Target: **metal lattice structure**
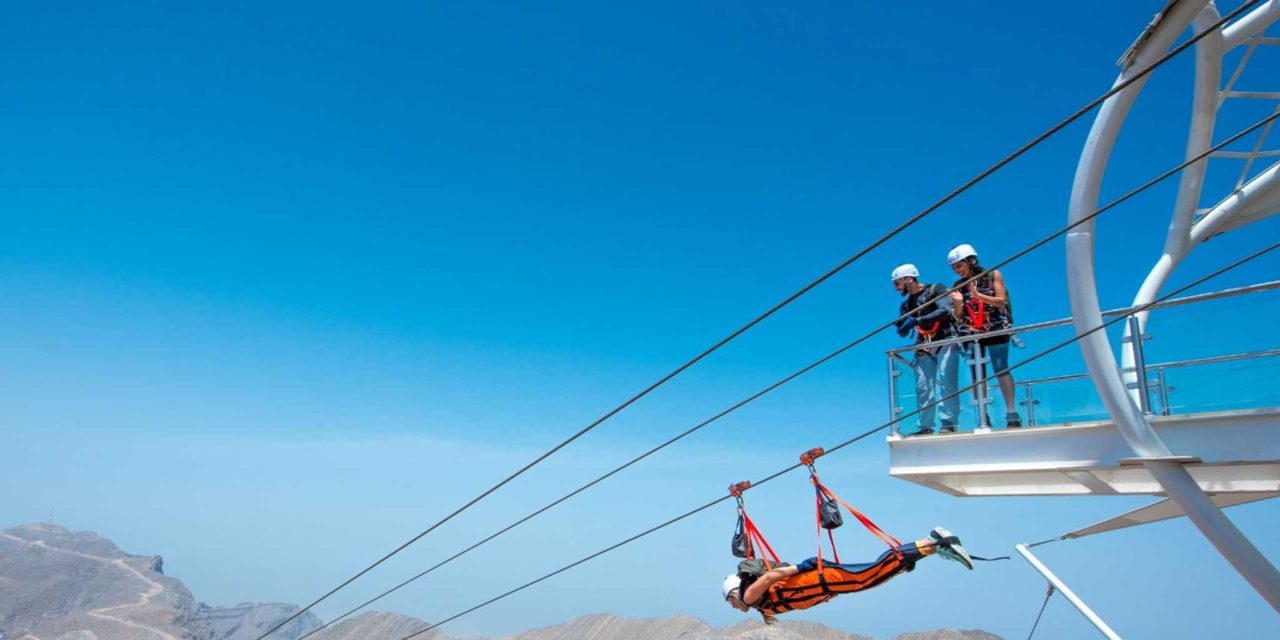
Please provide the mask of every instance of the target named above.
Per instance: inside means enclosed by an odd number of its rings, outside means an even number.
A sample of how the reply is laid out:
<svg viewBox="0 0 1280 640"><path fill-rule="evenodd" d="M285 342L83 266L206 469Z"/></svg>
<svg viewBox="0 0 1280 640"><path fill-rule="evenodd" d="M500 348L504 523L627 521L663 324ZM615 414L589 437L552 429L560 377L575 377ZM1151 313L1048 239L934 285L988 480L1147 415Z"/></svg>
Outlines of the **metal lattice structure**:
<svg viewBox="0 0 1280 640"><path fill-rule="evenodd" d="M1199 462L1196 451L1180 449L1177 456L1153 426L1151 417L1137 401L1145 389L1145 380L1131 390L1136 375L1122 370L1135 362L1148 317L1139 313L1121 363L1117 363L1106 336L1096 332L1081 339L1080 346L1093 383L1115 427L1135 456L1130 461L1142 465L1168 496L1251 585L1280 612L1280 574L1210 499L1189 468ZM1182 173L1163 253L1135 296L1135 306L1155 299L1170 275L1194 248L1212 236L1245 227L1280 211L1280 161L1249 176L1257 161L1277 155L1264 149L1264 134L1250 152L1228 152L1215 160L1244 159L1245 167L1235 188L1210 207L1201 209L1208 160L1196 163ZM1210 148L1220 109L1227 100L1280 100L1280 93L1256 90L1240 91L1234 89L1257 48L1275 44L1265 31L1280 18L1280 0L1264 1L1196 44L1194 94L1186 154L1190 159ZM1082 153L1072 191L1069 220L1082 221L1095 209L1114 143L1145 83L1145 78L1111 97L1101 108ZM1202 33L1221 18L1215 6L1206 0L1176 0L1168 4L1124 57L1118 83L1134 75L1168 50L1188 27ZM1075 328L1080 334L1102 324L1094 264L1095 223L1087 221L1067 236L1068 284ZM1239 46L1249 47L1224 89L1222 82L1225 55Z"/></svg>
<svg viewBox="0 0 1280 640"><path fill-rule="evenodd" d="M1280 113L1280 75L1255 72L1260 50L1280 46L1280 38L1266 34L1280 19L1280 0L1244 4L1227 23L1210 0L1170 1L1121 58L1115 93L1101 105L1078 163L1069 206L1070 231L1066 238L1068 288L1072 318L1010 329L1024 334L1057 326L1070 327L1077 337L1087 373L1061 374L1019 383L1031 427L927 437L902 437L895 428L889 438L891 474L956 496L1143 495L1168 496L1165 500L1064 536L1075 537L1185 515L1276 611L1280 611L1280 574L1222 512L1221 507L1280 496L1280 408L1274 398L1254 406L1217 410L1171 411L1164 371L1175 367L1276 357L1275 348L1149 365L1142 354L1151 310L1277 288L1275 282L1155 304L1173 272L1195 248L1212 237L1244 228L1280 212L1280 148L1272 138L1274 119L1248 137L1223 137L1223 143L1213 143L1226 107L1245 104L1256 112L1259 102L1273 114ZM1150 76L1145 72L1189 30L1202 37L1195 42L1193 97L1184 161L1163 250L1127 308L1104 312L1100 306L1095 269L1095 212L1113 148L1129 114ZM1035 389L1069 380L1088 381L1101 404L1095 417L1037 421ZM891 421L900 415L895 379L910 347L889 351ZM1119 359L1103 327L1107 316L1127 322ZM1211 165L1227 179L1206 180ZM974 404L982 412L984 399L978 393Z"/></svg>

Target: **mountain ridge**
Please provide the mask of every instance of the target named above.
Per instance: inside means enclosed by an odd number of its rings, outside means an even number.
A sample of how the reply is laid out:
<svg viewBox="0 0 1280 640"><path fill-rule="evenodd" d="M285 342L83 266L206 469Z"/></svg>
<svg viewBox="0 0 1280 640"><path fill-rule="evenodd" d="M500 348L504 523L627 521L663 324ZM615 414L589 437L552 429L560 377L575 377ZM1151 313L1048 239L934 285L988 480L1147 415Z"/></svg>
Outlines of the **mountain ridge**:
<svg viewBox="0 0 1280 640"><path fill-rule="evenodd" d="M163 574L163 557L127 554L105 537L89 531L74 531L48 523L21 525L0 532L0 638L9 640L254 640L301 609L296 604L244 602L227 607L199 603L180 580ZM753 619L718 628L688 614L656 618L630 618L600 613L499 638L468 637L464 640L670 640L873 640L817 623L785 620L771 627ZM274 633L271 640L296 640L320 628L309 640L398 640L431 626L427 621L391 612L365 612L320 630L321 620L307 611ZM943 630L900 634L890 640L1002 640L984 630ZM457 640L434 628L415 637L424 640Z"/></svg>

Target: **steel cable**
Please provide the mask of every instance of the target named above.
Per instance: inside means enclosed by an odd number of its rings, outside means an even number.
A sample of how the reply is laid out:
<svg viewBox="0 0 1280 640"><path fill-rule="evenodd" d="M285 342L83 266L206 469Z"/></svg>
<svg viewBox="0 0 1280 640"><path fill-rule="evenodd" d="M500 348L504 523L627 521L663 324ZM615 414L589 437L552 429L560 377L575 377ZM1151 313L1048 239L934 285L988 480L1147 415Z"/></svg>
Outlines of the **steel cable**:
<svg viewBox="0 0 1280 640"><path fill-rule="evenodd" d="M1112 96L1145 77L1163 64L1262 0L1247 0L1244 4L1201 32L1194 35L1127 79L1115 84L1112 88L981 172L943 197L912 216L882 236L700 353L523 466L327 592L255 639L262 640L311 609L496 491L697 363L843 270L867 254L910 227L1088 113Z"/></svg>
<svg viewBox="0 0 1280 640"><path fill-rule="evenodd" d="M673 444L819 367L867 340L897 322L976 280L982 274L975 274L941 294L902 314L895 319L879 326L833 352L785 377L692 427L682 432L548 504L534 511L464 549L379 594L299 638L302 640L346 618L468 553ZM992 270L1001 268L1037 249L1161 182L1280 117L1279 112L1261 120L1175 167L1155 177L1098 209L1089 215L1050 234L991 267Z"/></svg>
<svg viewBox="0 0 1280 640"><path fill-rule="evenodd" d="M400 639L408 640L503 599L555 576L699 513L730 499L730 494L718 498L558 569L458 613L454 614ZM1140 313L1174 296L1245 264L1280 247L1279 241L1251 254L1141 306L1135 307L1132 313ZM825 450L828 456L888 427L897 422L966 392L986 381L980 380L905 414L901 417L882 424ZM1127 316L1118 316L1044 350L1007 369L1011 371L1072 344L1079 340L1127 319ZM753 488L771 481L803 466L798 462L752 483Z"/></svg>
<svg viewBox="0 0 1280 640"><path fill-rule="evenodd" d="M1040 622L1049 601L1055 591L1055 588L1051 583L1047 589L1044 600L1027 638L1027 640L1032 640Z"/></svg>

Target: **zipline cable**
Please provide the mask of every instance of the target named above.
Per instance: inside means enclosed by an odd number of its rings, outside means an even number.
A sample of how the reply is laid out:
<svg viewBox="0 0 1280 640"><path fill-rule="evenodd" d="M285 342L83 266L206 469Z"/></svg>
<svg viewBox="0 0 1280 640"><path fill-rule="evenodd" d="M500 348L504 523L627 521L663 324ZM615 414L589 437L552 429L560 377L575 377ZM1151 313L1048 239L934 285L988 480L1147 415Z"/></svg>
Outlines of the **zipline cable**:
<svg viewBox="0 0 1280 640"><path fill-rule="evenodd" d="M962 288L979 278L983 274L975 274L945 292L867 333L833 352L785 377L715 415L658 445L563 496L525 516L423 571L405 580L302 636L297 640L302 640L346 618L453 561L656 453L832 360L910 315ZM1111 209L1260 128L1280 118L1280 113L1274 113L1217 144L1200 154L1161 174L1105 205L1089 215L1056 231L989 268L994 271L1005 266Z"/></svg>
<svg viewBox="0 0 1280 640"><path fill-rule="evenodd" d="M1145 77L1165 63L1262 0L1247 0L1244 4L1201 32L1194 35L1127 79L1115 84L1112 88L1020 147L868 245L700 353L520 468L318 598L255 639L262 640L430 533L601 424L614 416L791 303L963 193L1083 116L1112 96Z"/></svg>
<svg viewBox="0 0 1280 640"><path fill-rule="evenodd" d="M456 614L452 615L400 639L408 640L503 599L557 575L706 510L730 499L730 494L718 498L585 557ZM1174 296L1245 264L1280 247L1280 242L1276 242L1152 301L1134 308L1132 314L1145 311ZM827 455L844 448L888 427L904 418L909 417L970 390L986 381L980 380L946 396L926 404L893 420L882 424L825 450ZM1040 352L1007 369L1011 371L1072 344L1079 340L1127 319L1127 316L1118 316L1082 333ZM756 487L802 467L802 463L795 463L758 481L753 481L751 486Z"/></svg>

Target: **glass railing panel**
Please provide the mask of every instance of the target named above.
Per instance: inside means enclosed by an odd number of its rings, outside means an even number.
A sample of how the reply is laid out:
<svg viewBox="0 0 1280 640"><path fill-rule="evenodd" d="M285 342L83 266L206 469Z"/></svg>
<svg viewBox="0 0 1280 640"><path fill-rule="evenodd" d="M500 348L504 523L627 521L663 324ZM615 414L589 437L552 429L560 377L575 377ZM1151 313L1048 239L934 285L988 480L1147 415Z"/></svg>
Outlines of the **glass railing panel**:
<svg viewBox="0 0 1280 640"><path fill-rule="evenodd" d="M1151 411L1160 415L1280 406L1280 386L1270 381L1280 379L1280 335L1269 329L1266 319L1280 316L1280 290L1265 284L1244 295L1219 297L1152 311L1146 331L1151 338L1143 342ZM1011 347L1008 356L1016 391L1014 405L1026 427L1102 420L1108 417L1082 364L1078 347L1074 343L1041 357L1038 353L1074 338L1074 327L1067 324L1021 330ZM894 386L895 406L902 408L899 417L916 409L915 374L910 363L895 359L894 367L901 372ZM988 410L991 427L1003 428L1008 407L995 379L987 379ZM972 391L962 392L959 414L960 431L970 431L980 423ZM1107 328L1108 338L1118 355L1122 352L1124 320ZM959 387L963 389L975 380L974 370L967 358L959 362ZM917 415L902 419L900 432L913 433L920 422ZM914 358L912 350L903 350L898 355L909 362ZM986 376L993 370L988 363Z"/></svg>
<svg viewBox="0 0 1280 640"><path fill-rule="evenodd" d="M1152 390L1153 404L1158 406L1157 411L1175 415L1179 414L1277 407L1280 403L1280 363L1280 354L1273 353L1259 357L1248 357L1243 354L1225 356L1231 360L1175 367L1154 367L1153 377L1158 380L1162 377L1168 388L1164 394L1157 387ZM1165 397L1169 403L1167 409L1161 404Z"/></svg>
<svg viewBox="0 0 1280 640"><path fill-rule="evenodd" d="M1044 381L1030 380L1019 386L1019 395L1024 407L1028 396L1036 402L1033 412L1024 410L1024 422L1034 419L1034 426L1040 426L1093 421L1107 419L1107 414L1090 379L1084 373L1074 377L1064 379L1060 378Z"/></svg>
<svg viewBox="0 0 1280 640"><path fill-rule="evenodd" d="M1280 334L1270 328L1270 318L1280 317L1280 290L1272 290L1245 295L1204 301L1185 305L1153 310L1147 321L1145 332L1151 338L1143 343L1143 350L1148 364L1178 361L1280 348ZM1118 351L1120 342L1114 341Z"/></svg>
<svg viewBox="0 0 1280 640"><path fill-rule="evenodd" d="M1026 425L1031 417L1025 405L1025 385L1018 384L1024 379L1056 375L1064 367L1078 361L1078 352L1074 346L1068 346L1029 362L1027 360L1039 352L1068 340L1073 334L1070 326L1059 326L1019 335L1007 346L1007 357L1015 387L1013 405ZM979 426L978 395L970 387L985 375L987 384L987 425L997 429L1005 426L1008 407L994 374L993 362L987 361L984 374L974 367L971 342L957 346L960 356L957 361L958 419L959 431L970 431ZM902 408L899 417L915 410L919 405L916 395L915 351L911 350L898 351L898 358L893 358L895 368L899 373L895 380L894 391L896 406ZM920 424L919 415L902 418L899 429L904 433L914 432ZM941 427L941 414L932 421L935 428ZM940 400L942 393L940 384L932 399ZM986 358L990 359L993 354L989 346ZM1090 388L1086 382L1081 388Z"/></svg>
<svg viewBox="0 0 1280 640"><path fill-rule="evenodd" d="M922 402L917 397L916 369L915 371L916 355L912 350L900 354L907 362L894 358L899 373L895 389L896 405L900 410L897 417L904 416L899 424L899 430L905 434L914 433L921 425L921 413L915 411L932 400L938 404L933 408L932 427L936 430L941 428L945 409L941 401L944 394L941 384L937 385L932 396ZM972 394L966 392L960 394L954 402L956 423L962 428L971 429L977 424L977 417L970 399ZM968 383L967 366L964 360L957 358L955 365L957 369L957 390Z"/></svg>

